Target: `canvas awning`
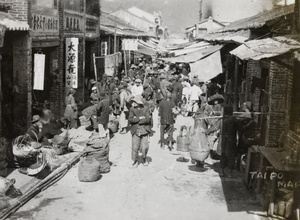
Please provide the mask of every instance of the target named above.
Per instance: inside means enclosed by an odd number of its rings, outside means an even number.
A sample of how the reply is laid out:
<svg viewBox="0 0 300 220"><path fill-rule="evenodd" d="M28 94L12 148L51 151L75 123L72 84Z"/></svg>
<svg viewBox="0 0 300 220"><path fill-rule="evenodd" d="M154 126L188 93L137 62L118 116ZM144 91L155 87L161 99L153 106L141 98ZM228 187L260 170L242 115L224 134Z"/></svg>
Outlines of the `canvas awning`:
<svg viewBox="0 0 300 220"><path fill-rule="evenodd" d="M210 41L215 42L213 41L224 42L232 42L243 43L250 38L250 30L242 30L240 31L228 32L216 33L212 33L205 35L196 37L200 40Z"/></svg>
<svg viewBox="0 0 300 220"><path fill-rule="evenodd" d="M216 51L216 52L207 57L196 62L190 64L191 71L189 74L189 76L191 80L196 76L197 76L198 80L201 81L205 82L215 77L221 73L222 73L223 69L222 68L221 58L220 51Z"/></svg>
<svg viewBox="0 0 300 220"><path fill-rule="evenodd" d="M230 52L232 54L238 57L243 60L250 60L248 59L257 60L278 56L295 50L300 49L300 42L297 41L290 38L284 37L275 37L273 38L269 38L258 40L253 40L243 44Z"/></svg>
<svg viewBox="0 0 300 220"><path fill-rule="evenodd" d="M14 18L11 14L4 12L0 12L0 47L4 46L3 45L5 33L6 30L11 31L26 31L30 30L29 26L26 22L20 21Z"/></svg>
<svg viewBox="0 0 300 220"><path fill-rule="evenodd" d="M215 46L204 47L206 48L201 48L193 52L185 54L180 56L168 58L158 58L167 62L176 63L192 63L197 61L215 52L220 50L223 46L224 45L213 45Z"/></svg>

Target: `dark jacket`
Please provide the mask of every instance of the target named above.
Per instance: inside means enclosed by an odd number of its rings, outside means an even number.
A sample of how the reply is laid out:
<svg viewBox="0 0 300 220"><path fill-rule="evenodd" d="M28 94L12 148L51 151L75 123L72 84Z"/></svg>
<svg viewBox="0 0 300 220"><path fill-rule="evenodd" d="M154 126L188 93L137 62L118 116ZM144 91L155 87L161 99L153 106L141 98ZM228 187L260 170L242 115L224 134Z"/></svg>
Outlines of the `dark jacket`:
<svg viewBox="0 0 300 220"><path fill-rule="evenodd" d="M96 109L97 111L97 119L98 123L103 124L101 125L105 125L107 124L109 120L110 108L109 99L102 99L97 105Z"/></svg>
<svg viewBox="0 0 300 220"><path fill-rule="evenodd" d="M143 127L149 134L151 131L151 126L150 128L151 122L151 120L149 108L145 106L141 107L133 108L130 108L128 121L131 123L131 133L132 135L136 133L136 132L139 127ZM144 119L140 119L141 115L142 116L146 117Z"/></svg>
<svg viewBox="0 0 300 220"><path fill-rule="evenodd" d="M159 107L159 113L161 125L175 124L174 123L174 115L172 111L172 110L175 106L174 102L164 99L160 102Z"/></svg>

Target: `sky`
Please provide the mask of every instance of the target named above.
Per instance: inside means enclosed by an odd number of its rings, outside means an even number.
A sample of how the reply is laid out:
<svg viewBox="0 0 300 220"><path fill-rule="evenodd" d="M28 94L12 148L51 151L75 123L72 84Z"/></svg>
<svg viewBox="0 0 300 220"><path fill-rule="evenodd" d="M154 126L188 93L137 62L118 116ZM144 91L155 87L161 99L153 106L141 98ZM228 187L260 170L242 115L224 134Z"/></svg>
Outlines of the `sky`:
<svg viewBox="0 0 300 220"><path fill-rule="evenodd" d="M113 12L122 9L126 9L135 6L152 14L155 12L162 12L163 26L168 28L171 33L183 33L186 27L196 24L199 20L199 13L200 5L199 0L101 0L101 10L105 12ZM272 9L273 6L272 1L279 1L277 0L203 0L202 4L207 16L212 14L213 18L221 22L231 22L245 17L249 17L261 12Z"/></svg>

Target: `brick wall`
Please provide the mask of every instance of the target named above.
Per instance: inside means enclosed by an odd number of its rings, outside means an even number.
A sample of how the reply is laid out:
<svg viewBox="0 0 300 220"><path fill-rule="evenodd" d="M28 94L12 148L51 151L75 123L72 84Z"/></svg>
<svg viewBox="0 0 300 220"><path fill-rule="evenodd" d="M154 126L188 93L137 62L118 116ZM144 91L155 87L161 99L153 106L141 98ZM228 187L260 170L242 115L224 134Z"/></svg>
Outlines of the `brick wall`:
<svg viewBox="0 0 300 220"><path fill-rule="evenodd" d="M287 131L289 126L289 118L291 101L292 83L292 70L288 69L282 65L271 60L270 66L270 70L269 85L270 85L269 92L270 96L269 97L269 114L267 118L267 126L266 139L265 141L266 145L271 145L275 143L278 139L280 135L283 131ZM293 60L288 56L282 56L278 58L283 62L292 66Z"/></svg>
<svg viewBox="0 0 300 220"><path fill-rule="evenodd" d="M255 111L259 111L259 107L260 91L260 87L256 87L253 93L251 91L252 86L253 82L252 78L255 77L260 79L261 77L261 69L259 61L249 60L247 65L246 84L246 99L247 101L251 101L253 104L253 110Z"/></svg>
<svg viewBox="0 0 300 220"><path fill-rule="evenodd" d="M32 57L31 50L31 38L27 32L20 32L22 33L15 34L13 48L13 72L14 80L20 91L15 95L14 104L14 117L15 123L21 126L20 130L15 132L17 133L26 131L27 127L29 127L31 119L32 94L32 62L31 55Z"/></svg>
<svg viewBox="0 0 300 220"><path fill-rule="evenodd" d="M5 2L10 4L8 5L12 6L12 9L8 12L13 15L16 19L27 22L29 17L30 5L30 0L7 0Z"/></svg>

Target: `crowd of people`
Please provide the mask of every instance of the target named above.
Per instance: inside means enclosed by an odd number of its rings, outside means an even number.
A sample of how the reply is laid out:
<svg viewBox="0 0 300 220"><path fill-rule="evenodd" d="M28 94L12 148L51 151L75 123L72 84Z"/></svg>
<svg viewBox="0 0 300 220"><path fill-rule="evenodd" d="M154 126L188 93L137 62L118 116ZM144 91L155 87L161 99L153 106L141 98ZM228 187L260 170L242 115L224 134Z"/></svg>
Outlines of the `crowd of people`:
<svg viewBox="0 0 300 220"><path fill-rule="evenodd" d="M246 153L249 145L243 138L248 131L254 131L255 124L251 110L251 104L247 103L240 108L247 114L240 117L233 116L233 108L225 102L223 87L213 80L205 82L195 77L189 78L190 69L188 64L171 64L160 61L149 61L139 58L139 62L131 65L127 75L122 71L119 77L108 76L104 73L101 79L91 80L89 86L87 87L90 99L87 105L81 111L76 98L76 89L70 88L65 100L65 110L63 120L63 125L68 128L77 128L79 124L78 118L81 114L92 124L85 129L104 135L109 133L108 123L112 115L119 121L119 134L124 134L130 131L132 136L132 166L136 168L139 164L138 157L140 151L142 155L142 162L146 167L149 163L147 156L149 145L149 137L154 133L153 126L153 110L158 109L158 122L160 126L160 149L168 148L172 152L175 141L173 135L175 122L178 114L194 117L195 119L201 115L201 130L206 136L210 136L208 143L212 152L219 156L221 167L220 175L225 175L224 170L227 166L231 172L241 163L241 156ZM40 142L45 141L46 132L42 131L47 123L41 123L42 119L35 115L32 120L32 124L27 133L34 139L38 138ZM203 161L198 162L199 166L203 165ZM55 129L48 129L48 134Z"/></svg>

